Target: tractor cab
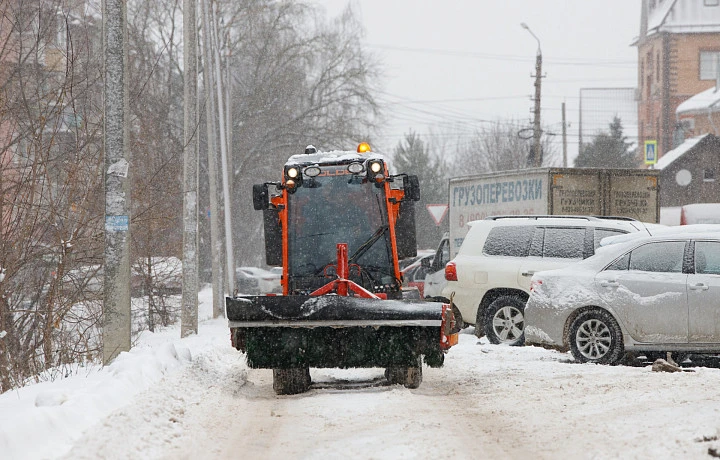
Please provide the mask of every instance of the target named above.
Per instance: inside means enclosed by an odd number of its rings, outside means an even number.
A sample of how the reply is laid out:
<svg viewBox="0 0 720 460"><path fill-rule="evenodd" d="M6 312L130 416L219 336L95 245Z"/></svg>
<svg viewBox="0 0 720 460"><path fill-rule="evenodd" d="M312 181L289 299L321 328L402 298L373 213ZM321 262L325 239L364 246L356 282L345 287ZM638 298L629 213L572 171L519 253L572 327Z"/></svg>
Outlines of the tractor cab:
<svg viewBox="0 0 720 460"><path fill-rule="evenodd" d="M284 166L284 181L254 186L256 209L265 209L266 256L270 265L282 265L284 291L285 295L309 295L337 276L337 244L347 244L349 279L372 293L383 293L389 298L402 298L402 283L398 260L416 255L414 203L420 197L417 177L404 174L390 176L388 163L382 155L371 153L361 145L357 152L318 152L310 146L303 155L293 155Z"/></svg>

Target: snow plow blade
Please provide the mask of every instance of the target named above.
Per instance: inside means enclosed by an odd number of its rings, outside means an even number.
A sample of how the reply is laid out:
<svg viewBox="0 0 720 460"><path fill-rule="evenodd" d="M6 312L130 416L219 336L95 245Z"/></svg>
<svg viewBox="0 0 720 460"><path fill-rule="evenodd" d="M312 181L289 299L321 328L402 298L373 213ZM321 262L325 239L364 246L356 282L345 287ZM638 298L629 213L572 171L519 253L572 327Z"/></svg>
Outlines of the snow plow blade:
<svg viewBox="0 0 720 460"><path fill-rule="evenodd" d="M423 356L426 364L432 367L442 367L445 351L456 342L457 335L453 334L454 318L449 305L435 302L375 299L347 296L327 295L323 296L243 296L226 298L226 308L233 345L246 353L248 365L252 368L294 368L311 367L334 368L405 366L417 365L419 356Z"/></svg>

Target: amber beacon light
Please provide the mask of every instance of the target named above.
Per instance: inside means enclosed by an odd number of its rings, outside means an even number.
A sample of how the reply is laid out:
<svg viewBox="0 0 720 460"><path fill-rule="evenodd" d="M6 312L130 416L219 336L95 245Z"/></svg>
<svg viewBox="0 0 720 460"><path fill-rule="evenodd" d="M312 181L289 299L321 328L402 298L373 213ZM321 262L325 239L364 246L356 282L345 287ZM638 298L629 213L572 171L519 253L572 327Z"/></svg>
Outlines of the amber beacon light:
<svg viewBox="0 0 720 460"><path fill-rule="evenodd" d="M365 142L363 142L359 144L357 148L357 153L361 153L360 154L368 152L372 151L371 150L371 148L369 144Z"/></svg>

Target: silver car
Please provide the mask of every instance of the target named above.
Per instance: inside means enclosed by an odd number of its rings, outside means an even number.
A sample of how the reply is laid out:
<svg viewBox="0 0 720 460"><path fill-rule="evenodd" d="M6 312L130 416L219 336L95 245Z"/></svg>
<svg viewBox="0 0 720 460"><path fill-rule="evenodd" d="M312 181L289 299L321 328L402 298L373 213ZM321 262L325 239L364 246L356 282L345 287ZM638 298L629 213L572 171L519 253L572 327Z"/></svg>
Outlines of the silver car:
<svg viewBox="0 0 720 460"><path fill-rule="evenodd" d="M576 361L614 364L621 360L626 350L650 355L668 352L683 353L720 352L720 232L692 233L693 228L680 229L653 236L623 235L624 241L603 247L592 257L562 269L535 273L531 281L531 293L525 309L525 343L571 350Z"/></svg>

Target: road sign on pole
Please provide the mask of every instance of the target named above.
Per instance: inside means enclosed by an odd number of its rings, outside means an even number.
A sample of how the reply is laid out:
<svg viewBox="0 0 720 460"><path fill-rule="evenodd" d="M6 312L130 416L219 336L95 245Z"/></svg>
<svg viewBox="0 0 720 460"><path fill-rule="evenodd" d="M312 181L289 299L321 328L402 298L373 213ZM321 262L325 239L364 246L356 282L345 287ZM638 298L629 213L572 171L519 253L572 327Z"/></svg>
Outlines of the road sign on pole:
<svg viewBox="0 0 720 460"><path fill-rule="evenodd" d="M656 164L658 159L657 150L657 140L646 140L644 143L644 163L647 165L651 165Z"/></svg>
<svg viewBox="0 0 720 460"><path fill-rule="evenodd" d="M444 204L427 204L426 207L431 216L435 222L438 227L446 215L448 209L448 205Z"/></svg>

